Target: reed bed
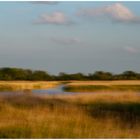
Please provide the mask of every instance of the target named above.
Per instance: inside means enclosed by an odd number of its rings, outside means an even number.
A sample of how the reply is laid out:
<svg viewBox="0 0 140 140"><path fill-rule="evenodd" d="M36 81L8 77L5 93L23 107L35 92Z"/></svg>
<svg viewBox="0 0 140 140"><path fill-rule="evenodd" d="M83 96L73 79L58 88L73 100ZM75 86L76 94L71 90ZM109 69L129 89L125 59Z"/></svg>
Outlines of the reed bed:
<svg viewBox="0 0 140 140"><path fill-rule="evenodd" d="M138 93L134 92L117 92L113 93L109 92L102 92L98 94L91 94L57 95L47 95L43 97L30 94L6 95L0 95L0 138L140 138L140 97Z"/></svg>
<svg viewBox="0 0 140 140"><path fill-rule="evenodd" d="M84 85L82 86L86 85L84 86L89 85L140 85L140 80L115 80L113 81L68 81L71 83L67 84L72 86L77 85Z"/></svg>
<svg viewBox="0 0 140 140"><path fill-rule="evenodd" d="M54 81L50 81L46 82L42 81L31 81L33 82L29 81L0 81L0 91L20 91L25 90L40 89L46 89L54 87L60 84L60 82Z"/></svg>
<svg viewBox="0 0 140 140"><path fill-rule="evenodd" d="M74 81L72 82L67 84L67 86L63 89L70 92L86 92L101 91L136 91L140 92L140 81L136 80L131 80L133 81L129 80L127 81L123 80L125 81L84 81L86 82L80 81Z"/></svg>

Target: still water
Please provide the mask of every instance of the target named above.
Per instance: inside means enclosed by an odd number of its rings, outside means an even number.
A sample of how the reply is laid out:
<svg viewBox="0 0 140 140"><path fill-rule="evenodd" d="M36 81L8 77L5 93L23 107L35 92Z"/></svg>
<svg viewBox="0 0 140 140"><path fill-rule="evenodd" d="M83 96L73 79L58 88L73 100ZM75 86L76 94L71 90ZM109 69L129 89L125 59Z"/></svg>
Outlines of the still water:
<svg viewBox="0 0 140 140"><path fill-rule="evenodd" d="M67 92L63 90L65 89L63 89L65 85L60 85L54 88L46 89L36 89L29 91L31 90L27 91L29 90L21 91L0 91L0 95L9 95L22 94L26 93L38 95L42 95L51 94L49 95L53 94L51 95L58 94L76 94L73 92Z"/></svg>
<svg viewBox="0 0 140 140"><path fill-rule="evenodd" d="M40 95L47 94L74 94L74 92L68 92L64 91L64 89L65 85L60 85L54 88L46 89L38 89L32 90L32 93L37 94L42 94Z"/></svg>

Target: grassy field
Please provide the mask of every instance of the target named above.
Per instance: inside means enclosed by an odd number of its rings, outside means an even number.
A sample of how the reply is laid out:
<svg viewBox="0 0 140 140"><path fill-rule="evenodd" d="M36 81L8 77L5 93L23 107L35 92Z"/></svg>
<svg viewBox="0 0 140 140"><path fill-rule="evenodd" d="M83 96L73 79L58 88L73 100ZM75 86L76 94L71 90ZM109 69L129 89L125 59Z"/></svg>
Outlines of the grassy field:
<svg viewBox="0 0 140 140"><path fill-rule="evenodd" d="M110 86L106 85L86 85L82 86L78 85L80 86L68 86L64 87L65 92L66 91L73 92L87 92L102 91L136 91L140 92L140 85L108 85Z"/></svg>
<svg viewBox="0 0 140 140"><path fill-rule="evenodd" d="M22 94L10 96L0 96L0 138L140 138L140 97L137 93L133 92L120 93L109 93L93 94L86 94L64 95L56 95L51 96L47 95L44 97L35 96L35 95Z"/></svg>
<svg viewBox="0 0 140 140"><path fill-rule="evenodd" d="M69 81L69 85L73 85L71 86L78 85L140 85L140 80L118 80L114 81Z"/></svg>
<svg viewBox="0 0 140 140"><path fill-rule="evenodd" d="M133 90L125 90L121 91L115 90L100 90L96 94L92 93L61 94L55 95L46 95L42 96L24 93L18 94L8 95L0 94L0 138L140 138L140 93L133 88ZM71 83L67 83L67 85L72 86L109 86L120 86L128 88L129 87L140 85L139 81L120 81L105 82L107 81L97 82L99 81L93 82L89 81L84 83L75 81ZM0 85L6 86L9 85L12 87L21 87L16 89L20 90L36 88L44 88L53 87L61 83L58 82L26 82L0 82Z"/></svg>
<svg viewBox="0 0 140 140"><path fill-rule="evenodd" d="M64 89L65 90L71 92L87 92L102 91L136 91L140 92L140 81L135 81L131 80L133 81L84 81L86 82L80 81L81 82L77 81L74 81L68 84L67 85Z"/></svg>
<svg viewBox="0 0 140 140"><path fill-rule="evenodd" d="M52 82L48 81L50 82L38 81L31 82L29 81L30 82L26 81L0 81L0 91L20 91L25 90L40 89L46 89L54 87L60 84L60 82L55 82L57 81Z"/></svg>

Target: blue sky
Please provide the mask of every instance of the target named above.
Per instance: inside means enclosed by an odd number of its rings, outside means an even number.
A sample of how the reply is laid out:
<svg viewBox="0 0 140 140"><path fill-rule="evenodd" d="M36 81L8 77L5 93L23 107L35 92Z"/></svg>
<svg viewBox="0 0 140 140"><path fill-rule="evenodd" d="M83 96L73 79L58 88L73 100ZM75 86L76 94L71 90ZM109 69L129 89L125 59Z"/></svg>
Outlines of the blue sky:
<svg viewBox="0 0 140 140"><path fill-rule="evenodd" d="M0 2L0 67L16 67L36 69L40 69L45 70L52 74L56 74L60 72L74 73L78 72L87 73L92 73L98 70L111 71L109 72L117 73L129 70L140 72L140 67L139 63L140 57L140 2L94 2L96 1L88 2L68 2L64 1L55 3L47 2Z"/></svg>

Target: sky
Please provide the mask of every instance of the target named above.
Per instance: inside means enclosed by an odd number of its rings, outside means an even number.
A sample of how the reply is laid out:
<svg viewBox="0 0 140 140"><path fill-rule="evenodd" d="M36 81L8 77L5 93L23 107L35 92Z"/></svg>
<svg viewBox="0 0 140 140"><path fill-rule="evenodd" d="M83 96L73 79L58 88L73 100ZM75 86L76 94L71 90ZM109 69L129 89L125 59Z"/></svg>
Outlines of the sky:
<svg viewBox="0 0 140 140"><path fill-rule="evenodd" d="M1 2L0 3L0 67L10 67L27 68L35 70L44 70L52 74L58 74L59 72L74 73L81 72L86 74L93 73L98 70L107 71L114 73L120 73L127 70L132 70L136 72L140 72L140 2L128 2L122 1L118 2L112 1L97 2L93 1L88 2L84 1L80 2L76 1L70 2L66 1L56 2L40 2L42 1L30 2L26 1L22 2Z"/></svg>

